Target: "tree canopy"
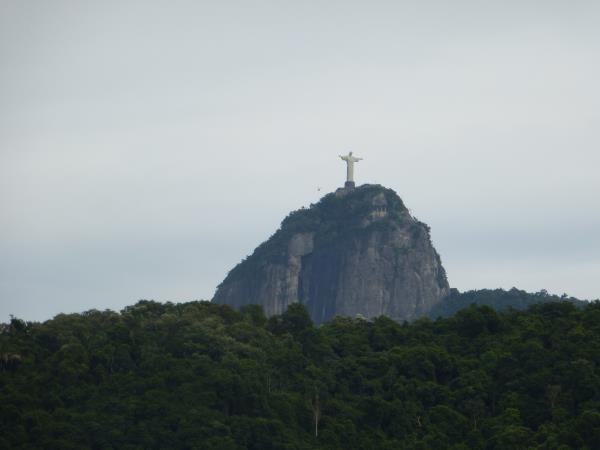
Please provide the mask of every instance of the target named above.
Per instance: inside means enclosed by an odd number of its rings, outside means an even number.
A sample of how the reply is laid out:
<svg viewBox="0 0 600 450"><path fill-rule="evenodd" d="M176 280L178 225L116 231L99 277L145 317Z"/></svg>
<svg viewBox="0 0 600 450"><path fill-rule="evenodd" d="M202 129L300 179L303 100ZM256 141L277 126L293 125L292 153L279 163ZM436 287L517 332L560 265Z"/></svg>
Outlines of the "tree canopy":
<svg viewBox="0 0 600 450"><path fill-rule="evenodd" d="M259 307L251 305L238 311L204 301L176 304L142 301L119 312L91 310L80 314L63 314L43 323L29 323L16 318L0 326L0 448L27 449L269 449L600 449L600 302L593 302L579 308L568 302L535 304L525 311L496 311L488 306L468 306L451 317L400 324L382 316L372 321L340 317L315 328L302 305L294 304L283 315L266 318Z"/></svg>

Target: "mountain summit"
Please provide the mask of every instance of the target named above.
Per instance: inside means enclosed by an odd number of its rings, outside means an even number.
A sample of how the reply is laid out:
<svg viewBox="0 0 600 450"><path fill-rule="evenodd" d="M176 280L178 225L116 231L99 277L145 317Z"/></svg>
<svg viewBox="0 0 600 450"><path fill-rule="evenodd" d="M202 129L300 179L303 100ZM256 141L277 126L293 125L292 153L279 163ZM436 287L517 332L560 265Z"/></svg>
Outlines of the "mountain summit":
<svg viewBox="0 0 600 450"><path fill-rule="evenodd" d="M273 236L256 248L252 254L232 269L218 288L213 299L215 303L239 307L249 304L261 304L267 315L281 314L291 303L299 302L305 305L315 323L322 323L337 315L372 317L386 315L395 320L410 320L425 314L449 293L449 285L438 254L431 243L428 226L414 218L394 191L378 185L363 185L353 189L340 189L323 197L317 204L293 212L287 216Z"/></svg>

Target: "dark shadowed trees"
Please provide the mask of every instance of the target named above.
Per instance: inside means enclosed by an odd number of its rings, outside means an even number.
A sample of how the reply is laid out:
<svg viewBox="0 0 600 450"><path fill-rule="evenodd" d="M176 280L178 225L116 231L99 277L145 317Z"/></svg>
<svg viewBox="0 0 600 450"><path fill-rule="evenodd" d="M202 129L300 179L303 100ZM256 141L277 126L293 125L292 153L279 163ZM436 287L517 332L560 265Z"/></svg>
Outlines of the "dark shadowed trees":
<svg viewBox="0 0 600 450"><path fill-rule="evenodd" d="M81 314L60 315L45 323L29 323L15 318L0 327L0 448L155 449L169 448L194 449L533 449L600 448L600 305L597 301L579 308L570 303L544 303L523 311L498 312L488 306L469 306L450 318L400 324L382 316L371 321L338 317L316 328L302 305L293 303L284 314L266 319L260 307L249 305L239 311L206 302L177 304L142 301L119 312L91 311Z"/></svg>

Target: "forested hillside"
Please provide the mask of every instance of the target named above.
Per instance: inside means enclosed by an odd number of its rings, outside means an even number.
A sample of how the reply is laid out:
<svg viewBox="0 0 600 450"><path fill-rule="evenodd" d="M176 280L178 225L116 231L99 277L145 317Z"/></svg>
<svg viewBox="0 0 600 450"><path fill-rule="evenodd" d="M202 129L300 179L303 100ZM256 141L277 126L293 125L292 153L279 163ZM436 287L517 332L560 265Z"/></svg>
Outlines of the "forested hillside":
<svg viewBox="0 0 600 450"><path fill-rule="evenodd" d="M44 323L26 323L16 318L0 329L0 448L87 449L415 449L538 449L600 448L600 302L578 308L567 302L535 305L526 311L496 312L488 306L469 307L448 318L399 324L383 316L372 321L340 317L315 328L302 305L292 305L285 314L266 319L259 308L251 305L238 312L228 307L201 302L168 305L144 300L118 313L109 311L58 316Z"/></svg>
<svg viewBox="0 0 600 450"><path fill-rule="evenodd" d="M524 310L535 304L541 303L560 302L569 302L581 308L589 302L570 297L566 294L559 296L551 294L544 290L535 293L531 293L515 288L509 290L499 289L484 289L461 292L456 289L450 289L450 295L433 307L427 315L433 319L440 317L447 317L453 315L460 310L465 308L473 304L489 306L498 311L513 309Z"/></svg>

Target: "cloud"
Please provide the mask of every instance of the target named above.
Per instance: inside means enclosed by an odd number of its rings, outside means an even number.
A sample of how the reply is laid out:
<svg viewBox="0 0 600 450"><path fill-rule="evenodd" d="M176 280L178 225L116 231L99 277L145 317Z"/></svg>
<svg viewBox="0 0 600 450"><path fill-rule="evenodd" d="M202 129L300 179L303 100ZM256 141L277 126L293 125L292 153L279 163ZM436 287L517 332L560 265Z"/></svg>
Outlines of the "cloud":
<svg viewBox="0 0 600 450"><path fill-rule="evenodd" d="M59 312L122 307L142 297L176 300L208 298L229 269L270 235L289 211L309 204L343 183L344 169L336 154L351 150L365 158L357 169L357 181L383 184L396 190L417 217L432 225L432 235L454 286L461 288L502 286L563 291L591 299L600 295L593 276L599 247L594 231L600 223L599 193L600 95L596 81L600 76L600 33L594 20L600 8L596 2L545 2L511 2L493 5L474 2L368 3L295 3L109 2L73 5L71 1L29 4L9 3L0 19L0 205L0 317L47 318Z"/></svg>

